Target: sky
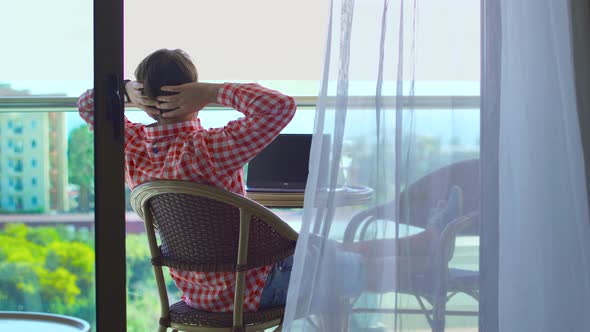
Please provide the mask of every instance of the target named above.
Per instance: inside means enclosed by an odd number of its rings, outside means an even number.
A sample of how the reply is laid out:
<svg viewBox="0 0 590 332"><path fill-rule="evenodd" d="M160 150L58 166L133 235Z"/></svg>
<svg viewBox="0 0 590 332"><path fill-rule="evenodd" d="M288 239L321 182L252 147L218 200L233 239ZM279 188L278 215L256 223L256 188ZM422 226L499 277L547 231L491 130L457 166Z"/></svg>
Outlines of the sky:
<svg viewBox="0 0 590 332"><path fill-rule="evenodd" d="M133 78L133 69L144 56L160 48L181 48L189 53L198 67L200 81L256 81L289 94L317 96L325 58L327 41L332 45L331 66L339 66L339 8L335 9L333 39L328 39L329 0L323 0L198 0L125 0L124 62L126 78ZM2 32L0 59L0 82L10 82L15 89L29 89L35 94L62 93L74 98L93 85L93 20L91 0L0 0L0 28ZM416 94L453 95L477 95L479 91L479 0L421 0L417 2L416 16L408 15L414 8L404 8L404 36L413 33L415 44L404 44L403 72L420 82ZM358 82L359 91L374 94L375 65L378 61L383 0L356 1L351 37L350 79ZM386 34L385 80L389 80L390 91L395 91L398 59L391 56L399 46L400 11L395 1L389 1ZM224 121L234 115L216 115Z"/></svg>
<svg viewBox="0 0 590 332"><path fill-rule="evenodd" d="M327 38L329 11L329 0L208 0L125 0L125 77L132 77L134 68L143 57L160 48L181 48L189 53L197 65L201 80L306 80L317 81L321 79ZM0 81L31 80L92 81L93 45L92 0L0 0L0 28L2 32L0 59ZM416 21L416 80L479 80L479 0L422 0L418 2ZM379 49L379 31L383 0L365 0L355 7L352 39L354 44L350 64L361 72L372 72L362 67L374 65ZM387 37L393 47L397 47L399 9L390 1ZM405 22L406 35L411 29L411 22ZM339 23L335 14L335 26ZM339 29L334 29L336 36Z"/></svg>

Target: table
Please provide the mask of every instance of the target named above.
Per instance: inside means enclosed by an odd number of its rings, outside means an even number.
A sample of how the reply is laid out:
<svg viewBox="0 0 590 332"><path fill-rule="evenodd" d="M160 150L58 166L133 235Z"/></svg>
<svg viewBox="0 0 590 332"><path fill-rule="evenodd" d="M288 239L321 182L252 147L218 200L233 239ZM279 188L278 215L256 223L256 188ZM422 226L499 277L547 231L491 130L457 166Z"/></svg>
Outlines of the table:
<svg viewBox="0 0 590 332"><path fill-rule="evenodd" d="M252 200L256 201L256 202L269 208L302 208L304 200L304 194L302 193L269 192L248 192L247 197Z"/></svg>
<svg viewBox="0 0 590 332"><path fill-rule="evenodd" d="M90 332L90 326L86 321L76 318L62 315L32 312L0 311L0 331L32 331L55 332Z"/></svg>
<svg viewBox="0 0 590 332"><path fill-rule="evenodd" d="M247 197L269 208L302 208L304 201L304 193L270 192L252 192L247 192ZM361 204L365 204L371 200L373 193L373 189L363 186L347 186L334 189L334 201L337 206L344 206ZM316 193L316 201L321 202L326 200L329 192L325 190L318 190Z"/></svg>

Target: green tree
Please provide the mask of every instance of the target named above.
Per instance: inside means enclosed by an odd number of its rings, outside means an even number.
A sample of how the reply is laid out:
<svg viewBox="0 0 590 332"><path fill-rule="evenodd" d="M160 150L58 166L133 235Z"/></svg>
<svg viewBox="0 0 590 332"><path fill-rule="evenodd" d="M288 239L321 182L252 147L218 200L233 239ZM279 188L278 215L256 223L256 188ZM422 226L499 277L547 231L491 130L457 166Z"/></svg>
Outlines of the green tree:
<svg viewBox="0 0 590 332"><path fill-rule="evenodd" d="M65 228L43 227L31 228L21 224L8 224L0 234L0 310L23 310L51 312L79 317L92 323L94 319L94 251L89 244L72 240L77 235L64 236L67 232Z"/></svg>
<svg viewBox="0 0 590 332"><path fill-rule="evenodd" d="M94 253L92 233L84 229L74 229L66 226L50 227L28 227L23 224L11 223L0 231L0 310L23 310L49 312L68 315L81 318L91 323L94 331L95 317ZM128 328L129 332L155 330L157 327L160 307L158 293L150 260L149 248L144 234L128 234L126 244L128 300L127 314ZM169 274L165 272L164 276L171 300L178 301L182 295L175 286Z"/></svg>
<svg viewBox="0 0 590 332"><path fill-rule="evenodd" d="M94 189L94 138L87 125L83 125L71 131L68 141L68 164L69 182L79 186L79 209L86 212L90 210L90 206L91 194Z"/></svg>

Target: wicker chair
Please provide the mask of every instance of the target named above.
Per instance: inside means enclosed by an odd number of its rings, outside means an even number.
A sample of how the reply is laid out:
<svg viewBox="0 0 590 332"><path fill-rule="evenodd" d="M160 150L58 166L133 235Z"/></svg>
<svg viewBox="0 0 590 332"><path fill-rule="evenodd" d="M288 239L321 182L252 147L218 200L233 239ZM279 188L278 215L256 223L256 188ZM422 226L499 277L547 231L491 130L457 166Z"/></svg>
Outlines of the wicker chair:
<svg viewBox="0 0 590 332"><path fill-rule="evenodd" d="M135 188L131 194L131 204L145 223L161 305L160 331L166 331L169 326L175 330L200 332L247 331L258 331L277 326L276 332L281 330L284 307L280 307L252 312L243 312L243 302L246 270L275 263L293 254L298 234L275 214L263 206L245 197L212 187L185 181L159 180L143 184ZM236 272L236 285L233 312L217 313L207 312L195 309L180 301L170 306L164 280L162 266L187 271L214 272L231 271ZM158 246L155 229L157 228L160 242Z"/></svg>
<svg viewBox="0 0 590 332"><path fill-rule="evenodd" d="M432 266L428 274L423 271L413 272L416 261L415 257L409 260L399 260L396 292L414 295L421 309L410 309L400 308L391 311L403 314L424 314L433 331L444 331L445 315L470 316L479 316L477 311L465 311L447 310L446 305L447 301L458 293L464 293L479 301L479 271L454 268L450 268L448 264L454 253L456 236L461 235L478 235L480 190L479 179L479 159L472 159L459 162L440 168L412 183L400 196L401 222L425 228L431 210L423 207L434 207L438 201L446 199L451 186L457 185L463 189L463 215L448 223L435 244L434 256L427 258L426 264ZM349 243L364 239L368 230L374 222L396 222L383 216L394 216L395 203L391 202L362 211L353 217L345 231L344 242ZM364 312L372 310L365 308L356 308L352 311ZM428 309L423 300L432 306Z"/></svg>

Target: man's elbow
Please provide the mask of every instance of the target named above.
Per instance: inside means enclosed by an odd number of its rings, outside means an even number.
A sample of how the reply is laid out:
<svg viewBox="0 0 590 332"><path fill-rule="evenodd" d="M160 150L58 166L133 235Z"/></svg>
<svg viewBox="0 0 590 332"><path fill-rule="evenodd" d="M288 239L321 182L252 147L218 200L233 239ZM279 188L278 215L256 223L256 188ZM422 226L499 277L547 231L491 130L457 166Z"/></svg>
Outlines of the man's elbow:
<svg viewBox="0 0 590 332"><path fill-rule="evenodd" d="M82 112L87 111L90 105L88 104L93 103L93 90L89 89L81 95L80 96L77 101L77 106L79 111Z"/></svg>
<svg viewBox="0 0 590 332"><path fill-rule="evenodd" d="M291 119L294 115L297 107L295 99L293 97L285 95L282 99L282 108L287 116Z"/></svg>

